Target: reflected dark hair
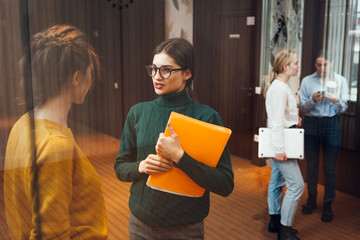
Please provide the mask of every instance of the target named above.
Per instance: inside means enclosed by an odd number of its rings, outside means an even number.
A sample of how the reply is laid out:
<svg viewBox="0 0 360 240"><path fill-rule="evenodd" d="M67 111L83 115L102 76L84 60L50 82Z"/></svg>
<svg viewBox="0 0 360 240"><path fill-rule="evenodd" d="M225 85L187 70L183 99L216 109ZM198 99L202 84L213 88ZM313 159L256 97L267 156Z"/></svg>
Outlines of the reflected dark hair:
<svg viewBox="0 0 360 240"><path fill-rule="evenodd" d="M318 50L315 56L315 62L317 58L322 57L327 60L331 62L332 62L333 58L332 54L328 49L325 48Z"/></svg>
<svg viewBox="0 0 360 240"><path fill-rule="evenodd" d="M85 75L89 66L93 66L92 74L92 78L100 77L100 67L99 58L90 44L85 34L75 27L68 25L55 25L41 32L37 33L31 38L30 49L24 56L20 62L24 77L22 81L32 81L32 96L29 96L34 103L29 104L29 99L25 100L24 104L27 111L34 107L42 105L49 99L59 95L66 82L78 71Z"/></svg>
<svg viewBox="0 0 360 240"><path fill-rule="evenodd" d="M196 101L197 101L196 95L192 88L192 84L195 74L195 58L194 49L191 43L185 39L181 38L172 38L165 41L158 45L154 50L153 55L159 54L163 52L173 58L176 64L178 64L181 68L185 69L189 69L192 75L186 82L186 90L190 97Z"/></svg>

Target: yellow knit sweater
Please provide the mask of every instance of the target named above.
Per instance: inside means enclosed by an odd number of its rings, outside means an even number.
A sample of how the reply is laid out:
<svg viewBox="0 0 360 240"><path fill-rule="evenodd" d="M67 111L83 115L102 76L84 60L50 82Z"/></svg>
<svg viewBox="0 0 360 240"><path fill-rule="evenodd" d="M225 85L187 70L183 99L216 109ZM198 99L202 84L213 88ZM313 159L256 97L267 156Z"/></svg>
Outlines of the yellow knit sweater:
<svg viewBox="0 0 360 240"><path fill-rule="evenodd" d="M6 218L10 233L13 239L39 239L40 235L42 239L106 239L108 231L106 214L103 195L99 176L94 168L75 142L71 130L55 122L43 119L34 121L35 131L32 125L30 116L28 112L20 118L14 126L10 134L6 150L4 180L4 187ZM36 155L36 165L32 162Z"/></svg>

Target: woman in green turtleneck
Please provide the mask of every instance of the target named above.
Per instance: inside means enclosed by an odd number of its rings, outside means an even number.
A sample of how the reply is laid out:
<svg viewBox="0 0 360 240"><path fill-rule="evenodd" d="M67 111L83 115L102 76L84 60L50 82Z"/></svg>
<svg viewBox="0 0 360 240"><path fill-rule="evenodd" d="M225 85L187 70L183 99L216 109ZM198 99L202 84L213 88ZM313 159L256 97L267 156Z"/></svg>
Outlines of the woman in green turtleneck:
<svg viewBox="0 0 360 240"><path fill-rule="evenodd" d="M218 113L208 106L199 104L194 101L194 95L190 87L194 76L194 52L193 47L187 40L175 38L166 41L157 46L154 51L153 63L145 68L152 79L155 91L160 96L156 100L137 104L130 109L125 124L122 135L119 152L114 166L117 177L122 181L133 182L130 192L129 206L131 211L129 222L129 231L130 239L204 239L204 218L209 214L209 194L213 192L222 196L227 196L232 192L234 185L230 155L227 146L225 149L216 168L205 165L192 158L181 148L181 144L171 126L168 126L172 137L164 137L163 132L169 118L171 110L203 121L218 125L223 125ZM177 167L187 174L191 179L206 190L202 197L195 198L176 195L152 189L146 185L149 174L169 171L173 167ZM155 154L161 152L161 157Z"/></svg>

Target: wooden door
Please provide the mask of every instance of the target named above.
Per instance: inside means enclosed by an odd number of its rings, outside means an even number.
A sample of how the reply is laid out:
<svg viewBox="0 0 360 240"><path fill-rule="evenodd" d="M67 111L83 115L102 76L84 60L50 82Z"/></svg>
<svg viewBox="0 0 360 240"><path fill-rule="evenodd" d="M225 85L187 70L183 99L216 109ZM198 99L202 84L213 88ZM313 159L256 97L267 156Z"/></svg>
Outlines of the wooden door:
<svg viewBox="0 0 360 240"><path fill-rule="evenodd" d="M249 11L238 11L240 12L222 13L216 15L214 24L217 35L215 42L215 61L213 73L215 75L213 92L214 100L213 104L220 114L223 119L225 125L231 128L233 132L229 142L229 146L231 153L248 159L252 159L253 134L254 100L254 88L256 80L255 71L255 25L252 24L255 15Z"/></svg>

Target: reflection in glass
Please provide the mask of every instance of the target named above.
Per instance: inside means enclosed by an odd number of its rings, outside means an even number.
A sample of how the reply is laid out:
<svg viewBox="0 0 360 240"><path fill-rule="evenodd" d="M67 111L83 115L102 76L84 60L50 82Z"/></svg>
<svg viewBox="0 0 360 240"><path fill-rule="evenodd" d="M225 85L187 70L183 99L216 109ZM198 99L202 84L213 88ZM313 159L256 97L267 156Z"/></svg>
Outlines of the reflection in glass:
<svg viewBox="0 0 360 240"><path fill-rule="evenodd" d="M24 80L32 89L34 95L30 95L26 102L30 107L34 102L34 108L22 116L14 125L9 136L6 149L4 179L4 193L6 220L10 236L14 239L53 239L57 238L66 239L72 238L87 239L107 239L107 221L104 201L99 176L90 162L75 141L72 132L68 127L68 114L73 103L82 104L92 83L94 74L98 71L100 67L98 57L82 32L70 25L56 25L46 30L35 34L32 39L30 49L24 57L22 62L24 71Z"/></svg>
<svg viewBox="0 0 360 240"><path fill-rule="evenodd" d="M324 33L323 46L327 46L327 48L333 52L333 60L334 58L333 67L334 71L343 75L348 80L349 92L349 101L357 102L358 65L359 61L359 48L360 26L359 27L360 12L359 5L357 0L344 0L333 2L335 1L325 1L325 10Z"/></svg>
<svg viewBox="0 0 360 240"><path fill-rule="evenodd" d="M283 49L289 49L299 53L299 62L301 62L302 42L303 20L303 14L304 2L303 0L291 1L282 1L273 0L269 1L263 1L262 11L263 9L262 19L261 42L260 79L260 86L263 86L263 76L267 74L273 67L274 58L277 53ZM301 70L298 75L289 80L288 84L294 93L298 90L300 83L299 77Z"/></svg>

